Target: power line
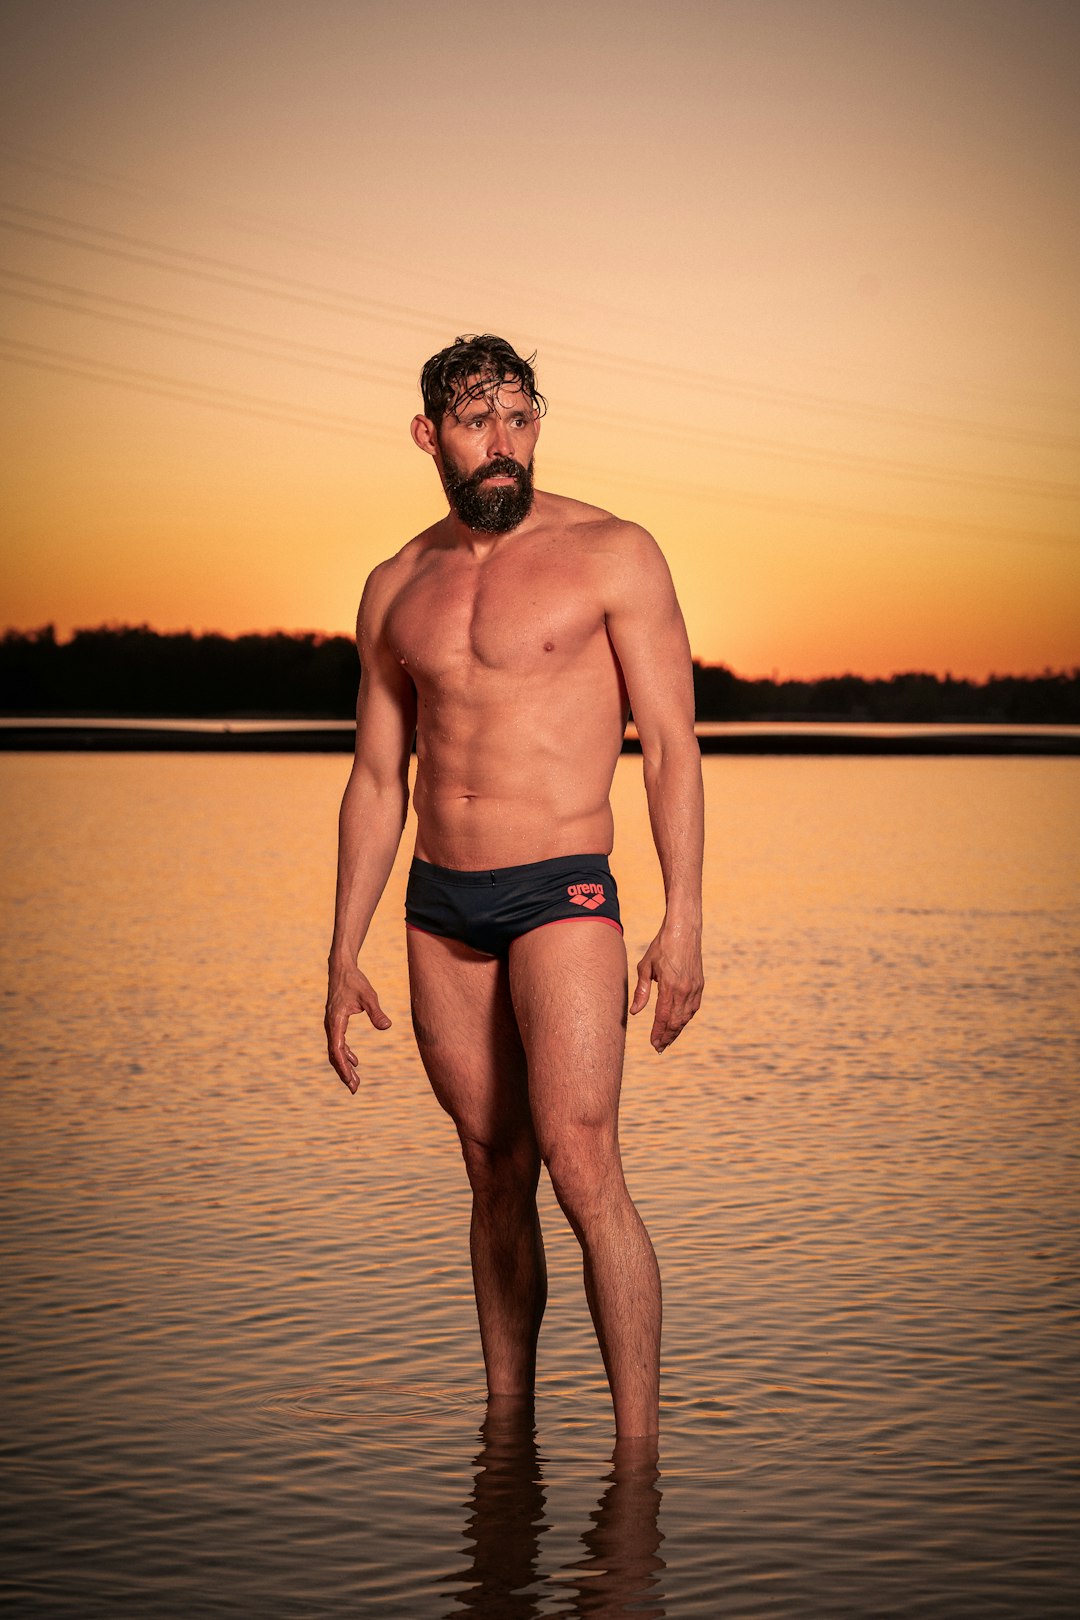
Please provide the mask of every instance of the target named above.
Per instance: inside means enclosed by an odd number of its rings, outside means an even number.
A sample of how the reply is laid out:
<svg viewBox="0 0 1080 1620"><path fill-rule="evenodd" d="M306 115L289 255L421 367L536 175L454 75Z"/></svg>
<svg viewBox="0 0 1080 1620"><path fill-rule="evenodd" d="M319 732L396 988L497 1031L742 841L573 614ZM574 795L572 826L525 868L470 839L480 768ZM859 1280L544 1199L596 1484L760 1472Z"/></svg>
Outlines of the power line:
<svg viewBox="0 0 1080 1620"><path fill-rule="evenodd" d="M193 383L11 339L0 339L0 359L93 381L105 382L149 394L281 423L373 439L400 446L403 440L383 427L359 422L341 414L316 411L208 385ZM615 475L620 485L633 484L703 500L818 516L865 525L1005 542L1023 541L1059 545L1076 545L1077 538L1041 533L996 530L977 525L903 516L792 498L621 474ZM602 468L577 466L556 460L576 475L603 479L610 476ZM2 345L15 352L4 353Z"/></svg>
<svg viewBox="0 0 1080 1620"><path fill-rule="evenodd" d="M156 396L230 411L237 414L276 421L280 423L372 439L401 447L405 435L396 435L382 425L365 423L339 413L327 412L177 378L135 368L125 367L64 351L2 337L0 342L9 352L0 351L0 358L41 369L94 381L110 383Z"/></svg>
<svg viewBox="0 0 1080 1620"><path fill-rule="evenodd" d="M930 430L995 442L1010 442L1053 449L1080 450L1080 438L1031 430L1008 428L889 406L843 402L800 391L732 381L648 361L624 361L587 348L548 344L549 351L555 349L597 369L640 375L658 383L672 383L715 394L728 394L754 402L788 406L804 412Z"/></svg>
<svg viewBox="0 0 1080 1620"><path fill-rule="evenodd" d="M354 241L324 230L314 231L308 225L301 228L251 210L221 207L195 191L122 175L75 158L12 141L0 140L0 153L11 163L67 182L157 206L178 204L195 208L206 218L220 221L246 234L308 248L314 245L350 262L372 266L391 274L401 274L405 268L401 262L358 250ZM646 313L560 292L557 301L560 308L574 307L608 318L613 312L618 318L660 330L677 330L671 323L659 320L653 311ZM998 394L987 386L956 377L914 378L923 387L947 387L984 399ZM1077 398L1024 390L1026 402L1075 415L1080 408ZM424 266L425 280L455 290L456 297L472 291L470 283ZM533 287L522 289L532 302L551 297ZM849 375L855 368L831 368L835 371L845 369ZM692 373L702 379L712 374ZM737 381L729 380L731 387L741 386Z"/></svg>
<svg viewBox="0 0 1080 1620"><path fill-rule="evenodd" d="M126 199L161 205L179 204L197 209L205 218L221 221L244 234L308 249L314 246L350 263L361 264L391 275L401 275L405 267L400 262L373 253L358 251L355 242L326 231L300 228L254 211L214 206L198 193L175 187L148 183L117 175L74 159L0 140L0 153L25 168L86 187L105 191ZM561 293L554 300L550 293L514 285L532 301L557 302L560 309L571 307L608 319L613 312L613 304ZM455 297L474 296L474 287L462 278L435 271L425 264L423 273L426 281L452 290ZM618 308L614 312L623 320L640 323L642 316L637 312ZM672 328L652 315L648 318L652 326Z"/></svg>
<svg viewBox="0 0 1080 1620"><path fill-rule="evenodd" d="M439 319L430 312L344 290L328 289L319 284L217 257L176 248L148 239L12 203L0 203L8 212L53 226L72 230L182 261L191 265L225 271L257 280L263 280L298 294L313 294L375 311L384 318L395 319L407 318L410 324L420 321L425 326Z"/></svg>
<svg viewBox="0 0 1080 1620"><path fill-rule="evenodd" d="M25 284L19 287L0 287L0 291L28 302L110 321L132 328L214 345L218 348L390 386L413 387L402 368L376 367L346 352L191 315L0 268L0 277ZM798 446L740 435L728 435L631 413L563 408L560 415L594 424L607 423L663 436L694 448L742 450L774 460L815 467L830 466L843 471L874 474L957 487L972 487L989 492L1055 499L1072 499L1080 496L1080 486L997 475L931 468L915 463ZM67 294L68 298L47 297L25 290L26 285ZM117 311L131 310L158 316L160 321L149 321ZM160 322L180 323L213 334L205 337L199 330L185 332ZM110 309L95 309L86 302L71 302L71 298L107 304ZM294 352L272 353L263 344ZM235 337L256 340L252 343L235 341Z"/></svg>
<svg viewBox="0 0 1080 1620"><path fill-rule="evenodd" d="M892 458L863 456L856 453L797 446L781 440L769 440L743 435L724 435L687 425L677 427L643 416L600 409L585 411L564 406L558 414L586 421L631 426L645 433L677 438L692 449L741 450L767 459L814 467L828 467L857 474L866 473L997 493L1067 500L1080 498L1080 485L960 470L940 469Z"/></svg>
<svg viewBox="0 0 1080 1620"><path fill-rule="evenodd" d="M570 473L572 477L593 479L688 497L715 506L727 504L767 511L792 513L878 528L894 529L909 533L924 532L933 537L951 535L964 539L1012 544L1018 542L1070 547L1080 546L1080 535L1056 534L1040 531L998 529L973 523L848 507L840 503L822 502L759 492L657 478L637 473L612 472L596 466L579 464L556 457L555 466Z"/></svg>
<svg viewBox="0 0 1080 1620"><path fill-rule="evenodd" d="M195 253L13 204L0 205L21 219L0 221L5 228L127 261L340 314L360 314L362 318L428 332L444 324L442 317L407 306L374 299ZM1080 439L1073 436L984 424L897 407L843 402L804 392L752 384L661 363L612 355L598 350L546 340L545 350L591 367L658 382L692 387L714 395L727 395L808 412L925 429L984 440L1070 450L1080 449ZM87 241L50 228L54 225L103 238L104 242ZM45 225L28 225L27 219L46 221ZM130 244L111 248L107 243Z"/></svg>
<svg viewBox="0 0 1080 1620"><path fill-rule="evenodd" d="M0 268L0 278L11 278L40 287L70 294L76 299L95 300L115 307L109 310L94 309L87 304L33 293L20 288L0 286L0 292L37 304L111 321L131 327L213 344L217 347L340 374L384 385L416 388L404 369L384 366L346 356L352 364L340 364L341 351L324 346L310 344L130 300L122 299ZM177 327L144 320L115 311L129 309L159 316L165 321L206 329L212 336L180 331ZM297 352L276 355L257 345L228 340L218 334L232 334Z"/></svg>

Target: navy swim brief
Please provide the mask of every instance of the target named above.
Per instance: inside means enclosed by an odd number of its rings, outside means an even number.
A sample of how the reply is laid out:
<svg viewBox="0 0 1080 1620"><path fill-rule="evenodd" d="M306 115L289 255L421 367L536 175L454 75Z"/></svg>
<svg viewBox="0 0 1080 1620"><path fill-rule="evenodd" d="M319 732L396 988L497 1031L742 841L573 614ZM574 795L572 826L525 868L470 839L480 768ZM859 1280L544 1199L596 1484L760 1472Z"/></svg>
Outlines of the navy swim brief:
<svg viewBox="0 0 1080 1620"><path fill-rule="evenodd" d="M410 871L406 896L406 927L460 941L479 952L493 956L505 956L514 938L548 924L594 917L622 932L616 886L605 855L589 855L562 857L500 869L470 870L449 869L414 858Z"/></svg>

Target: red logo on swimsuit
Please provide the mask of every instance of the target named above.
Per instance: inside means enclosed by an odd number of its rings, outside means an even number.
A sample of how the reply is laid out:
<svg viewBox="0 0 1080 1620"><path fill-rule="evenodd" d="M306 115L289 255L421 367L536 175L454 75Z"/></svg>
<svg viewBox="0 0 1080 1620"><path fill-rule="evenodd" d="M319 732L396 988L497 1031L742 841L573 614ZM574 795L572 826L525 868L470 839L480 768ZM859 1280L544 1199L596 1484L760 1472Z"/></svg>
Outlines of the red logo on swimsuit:
<svg viewBox="0 0 1080 1620"><path fill-rule="evenodd" d="M590 910L594 910L603 904L605 899L602 885L594 883L580 883L568 886L567 893L571 902Z"/></svg>

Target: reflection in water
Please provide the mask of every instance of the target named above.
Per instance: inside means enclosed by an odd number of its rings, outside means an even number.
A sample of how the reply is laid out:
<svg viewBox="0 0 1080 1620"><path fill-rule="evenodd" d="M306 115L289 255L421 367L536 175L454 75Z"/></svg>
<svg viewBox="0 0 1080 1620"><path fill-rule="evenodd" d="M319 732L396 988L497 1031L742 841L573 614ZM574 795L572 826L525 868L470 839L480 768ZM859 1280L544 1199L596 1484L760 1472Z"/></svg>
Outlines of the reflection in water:
<svg viewBox="0 0 1080 1620"><path fill-rule="evenodd" d="M453 1614L509 1620L534 1620L538 1613L534 1592L540 1536L547 1531L532 1399L491 1397L480 1433L484 1444L476 1460L476 1473L464 1535L474 1546L472 1565L463 1577L469 1584L456 1598Z"/></svg>
<svg viewBox="0 0 1080 1620"><path fill-rule="evenodd" d="M656 1438L623 1439L616 1443L606 1489L593 1516L594 1526L582 1536L587 1556L573 1566L577 1599L572 1614L615 1619L627 1615L659 1620L666 1614L658 1589L659 1572L666 1567L658 1549L663 1538L657 1522L660 1504L658 1450Z"/></svg>
<svg viewBox="0 0 1080 1620"><path fill-rule="evenodd" d="M540 1538L550 1527L545 1519L545 1496L532 1401L493 1396L487 1407L465 1532L474 1549L471 1567L461 1575L466 1587L456 1595L449 1620L466 1616L481 1620L536 1620L549 1610L538 1568ZM564 1614L614 1620L631 1615L659 1620L666 1614L656 1589L659 1571L666 1567L658 1551L662 1536L657 1524L661 1497L656 1439L617 1441L605 1482L607 1486L582 1541L586 1555L568 1566L558 1584L570 1604Z"/></svg>
<svg viewBox="0 0 1080 1620"><path fill-rule="evenodd" d="M666 1320L663 1481L608 1474L610 1402L581 1288L581 1249L541 1180L553 1307L545 1324L539 1464L530 1423L518 1454L488 1426L473 1499L480 1362L467 1250L468 1196L456 1134L430 1094L409 1029L402 927L408 836L364 950L393 1029L365 1035L363 1090L351 1099L327 1069L314 1009L325 982L326 904L344 762L332 756L8 754L0 756L0 904L4 904L0 1236L11 1413L0 1436L0 1594L27 1620L116 1620L121 1607L154 1620L333 1615L345 1620L461 1620L462 1614L618 1617L661 1609L673 1620L842 1620L875 1615L1075 1620L1078 1287L1080 1090L1077 1086L1080 760L708 758L707 973L714 992L659 1072L644 1028L631 1032L621 1114L629 1178L663 1260ZM617 873L630 944L644 950L663 908L638 760L616 765ZM663 1486L664 1567L651 1574L656 1483ZM78 985L57 1019L53 985ZM58 1112L56 1076L76 1078Z"/></svg>

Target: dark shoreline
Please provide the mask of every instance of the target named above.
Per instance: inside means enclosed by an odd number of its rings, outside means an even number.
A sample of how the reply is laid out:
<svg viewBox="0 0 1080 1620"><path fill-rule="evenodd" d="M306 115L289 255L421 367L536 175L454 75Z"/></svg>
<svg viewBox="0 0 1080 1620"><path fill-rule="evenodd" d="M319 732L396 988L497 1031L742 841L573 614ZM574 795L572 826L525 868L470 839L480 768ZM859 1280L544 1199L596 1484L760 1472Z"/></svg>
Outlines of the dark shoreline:
<svg viewBox="0 0 1080 1620"><path fill-rule="evenodd" d="M935 724L926 726L778 724L746 722L722 726L699 725L698 738L702 754L760 755L921 756L1080 756L1080 727L982 727ZM352 753L354 728L349 722L259 723L236 721L144 723L132 720L39 721L27 718L0 723L0 752ZM623 754L640 754L640 744L634 734L624 738Z"/></svg>

